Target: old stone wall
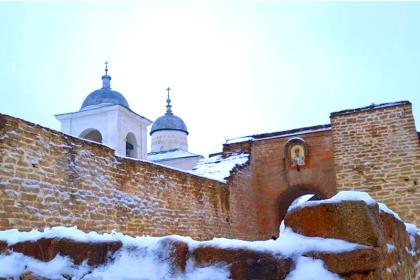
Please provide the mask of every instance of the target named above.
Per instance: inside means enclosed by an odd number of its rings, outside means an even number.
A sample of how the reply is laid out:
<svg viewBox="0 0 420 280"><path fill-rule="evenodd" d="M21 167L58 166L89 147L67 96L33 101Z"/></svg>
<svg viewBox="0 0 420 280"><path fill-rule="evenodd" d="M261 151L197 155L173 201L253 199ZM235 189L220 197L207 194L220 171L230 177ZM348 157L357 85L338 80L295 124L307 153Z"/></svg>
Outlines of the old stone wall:
<svg viewBox="0 0 420 280"><path fill-rule="evenodd" d="M253 188L251 183L253 178L250 165L248 164L247 166L239 168L229 179L228 183L230 191L230 203L229 201L232 230L236 238L252 240L260 238L257 225L259 217L256 210L257 208L257 195L256 193L257 189Z"/></svg>
<svg viewBox="0 0 420 280"><path fill-rule="evenodd" d="M356 189L367 192L378 201L384 203L407 221L420 225L420 191L419 187L420 181L420 148L410 102L399 102L389 106L367 108L331 113L331 119L336 177L338 190Z"/></svg>
<svg viewBox="0 0 420 280"><path fill-rule="evenodd" d="M333 157L331 131L327 130L308 133L295 134L287 136L255 140L250 142L225 145L224 149L225 153L242 150L250 151L250 162L248 167L242 169L231 177L229 181L230 191L231 218L232 226L236 236L245 239L266 239L279 235L279 226L291 202L298 197L305 194L314 194L324 198L336 194L336 188ZM304 140L308 147L309 151L305 158L305 165L298 170L286 159L285 149L289 140L297 137Z"/></svg>
<svg viewBox="0 0 420 280"><path fill-rule="evenodd" d="M87 236L81 232L76 234L68 231L55 236L53 232L39 236L34 240L25 239L26 234L18 233L13 237L0 233L0 257L3 263L7 262L14 263L19 260L14 276L22 280L45 280L46 271L41 268L58 256L67 257L72 269L63 269L48 273L48 279L62 279L79 278L82 272L85 279L116 278L112 268L119 261L115 256L120 256L135 267L140 268L152 258L149 269L138 270L136 276L145 279L150 279L149 271L158 271L162 279L195 279L190 272L198 269L213 279L259 279L274 280L291 278L308 279L308 267L299 265L303 255L307 261L315 261L341 279L352 280L375 280L420 279L420 236L415 227L407 226L388 211L384 212L376 203L360 201L321 202L293 209L286 214L285 225L305 238L288 232L282 241L282 235L276 243L271 240L256 243L250 242L224 241L222 245L218 240L207 242L190 242L169 236L161 238L154 243L121 239L116 236L112 240L99 236L84 240L79 236ZM27 264L32 259L13 256L16 252L40 261L36 266ZM223 277L213 273L216 267L224 267L229 276ZM0 280L10 279L11 273L0 269ZM340 251L339 239L354 243L347 243L347 250ZM120 271L119 278L124 279L131 273ZM318 267L318 279L324 279L322 269ZM335 246L331 242L320 238L335 238ZM294 244L285 244L292 237L296 240ZM317 243L322 246L301 246L307 243L312 244ZM145 243L149 243L147 253L145 253ZM105 273L97 274L98 270ZM139 254L145 257L139 259Z"/></svg>
<svg viewBox="0 0 420 280"><path fill-rule="evenodd" d="M61 225L68 226L76 225L80 229L88 231L108 232L114 229L121 232L133 235L148 235L159 236L171 234L187 235L197 239L207 239L217 236L232 237L229 221L229 192L225 184L147 162L115 157L113 150L102 145L72 137L10 116L0 115L0 230L15 228L25 230Z"/></svg>

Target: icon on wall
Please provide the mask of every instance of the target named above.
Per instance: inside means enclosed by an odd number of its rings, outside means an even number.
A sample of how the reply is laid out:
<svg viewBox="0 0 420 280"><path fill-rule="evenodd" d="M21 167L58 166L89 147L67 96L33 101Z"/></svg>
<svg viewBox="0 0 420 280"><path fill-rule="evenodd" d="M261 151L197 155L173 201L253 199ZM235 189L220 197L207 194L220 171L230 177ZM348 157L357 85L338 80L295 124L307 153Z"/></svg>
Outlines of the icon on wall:
<svg viewBox="0 0 420 280"><path fill-rule="evenodd" d="M290 150L291 155L290 156L292 163L293 166L301 166L305 165L305 154L304 150L305 150L303 145L299 145L293 145Z"/></svg>
<svg viewBox="0 0 420 280"><path fill-rule="evenodd" d="M299 172L302 167L306 165L305 157L308 155L308 149L307 145L303 139L301 138L296 137L289 140L286 145L285 150L286 159L288 163L292 168L296 168Z"/></svg>

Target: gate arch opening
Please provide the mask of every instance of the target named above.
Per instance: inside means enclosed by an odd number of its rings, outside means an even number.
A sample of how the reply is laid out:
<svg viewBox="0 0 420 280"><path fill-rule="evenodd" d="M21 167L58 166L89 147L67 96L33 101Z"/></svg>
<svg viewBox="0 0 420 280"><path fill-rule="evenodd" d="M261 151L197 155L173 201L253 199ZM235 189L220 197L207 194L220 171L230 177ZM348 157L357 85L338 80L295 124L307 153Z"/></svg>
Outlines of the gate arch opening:
<svg viewBox="0 0 420 280"><path fill-rule="evenodd" d="M278 225L279 227L284 218L287 213L288 209L295 200L305 195L313 195L309 200L320 200L328 198L328 195L320 191L320 188L312 185L308 186L304 185L296 186L289 187L289 189L284 192L279 199L277 205L279 205L278 211L280 219L279 218Z"/></svg>

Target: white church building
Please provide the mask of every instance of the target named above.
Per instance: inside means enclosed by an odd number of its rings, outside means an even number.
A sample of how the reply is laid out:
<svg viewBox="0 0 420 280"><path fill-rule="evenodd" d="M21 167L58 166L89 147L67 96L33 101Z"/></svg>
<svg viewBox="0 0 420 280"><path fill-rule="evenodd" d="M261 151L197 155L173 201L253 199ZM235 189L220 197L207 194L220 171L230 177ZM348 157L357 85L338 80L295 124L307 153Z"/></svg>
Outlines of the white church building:
<svg viewBox="0 0 420 280"><path fill-rule="evenodd" d="M104 144L114 149L117 155L150 161L185 170L191 170L203 156L188 152L188 130L183 120L173 114L168 87L167 108L166 113L154 122L132 111L125 97L119 92L111 89L111 78L108 74L108 70L106 66L105 73L102 77L102 88L91 92L85 99L79 111L55 115L56 119L61 122L61 131L64 133ZM153 123L151 130L151 152L147 154L147 127Z"/></svg>

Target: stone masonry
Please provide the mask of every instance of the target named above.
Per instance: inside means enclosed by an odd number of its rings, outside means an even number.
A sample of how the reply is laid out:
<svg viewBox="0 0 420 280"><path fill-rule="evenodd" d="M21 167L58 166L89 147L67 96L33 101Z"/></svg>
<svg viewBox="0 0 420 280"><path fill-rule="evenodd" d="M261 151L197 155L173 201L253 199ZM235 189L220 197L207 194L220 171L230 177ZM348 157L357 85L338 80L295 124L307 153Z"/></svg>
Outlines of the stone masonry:
<svg viewBox="0 0 420 280"><path fill-rule="evenodd" d="M160 236L172 234L186 235L199 240L222 236L250 240L267 239L278 235L280 223L292 201L303 194L313 194L318 198L332 197L338 190L351 189L365 191L398 213L404 221L420 225L420 158L419 137L416 131L410 102L404 101L332 113L331 124L251 136L223 146L222 158L242 151L250 156L246 164L234 168L226 183L220 182L145 161L122 158L114 155L114 150L103 145L73 137L15 118L0 114L0 230L15 228L23 230L61 225L76 226L85 231L109 232L114 229L127 234ZM305 164L297 168L291 162L287 148L291 141L300 141L306 146Z"/></svg>
<svg viewBox="0 0 420 280"><path fill-rule="evenodd" d="M420 225L420 148L410 102L400 102L386 106L369 107L332 113L331 118L334 153L334 161L336 173L337 187L339 191L351 189L368 192L374 199L385 204L400 215L403 220Z"/></svg>
<svg viewBox="0 0 420 280"><path fill-rule="evenodd" d="M191 236L196 239L207 239L217 236L230 236L228 191L225 184L144 161L116 157L113 150L103 145L76 138L18 119L0 114L0 230L14 228L25 230L50 226L75 226L86 231L109 232L114 229L127 234L136 235L146 234L156 236L175 234Z"/></svg>

